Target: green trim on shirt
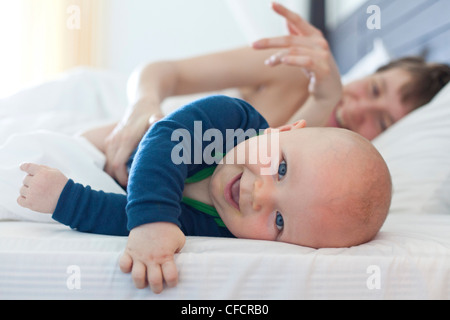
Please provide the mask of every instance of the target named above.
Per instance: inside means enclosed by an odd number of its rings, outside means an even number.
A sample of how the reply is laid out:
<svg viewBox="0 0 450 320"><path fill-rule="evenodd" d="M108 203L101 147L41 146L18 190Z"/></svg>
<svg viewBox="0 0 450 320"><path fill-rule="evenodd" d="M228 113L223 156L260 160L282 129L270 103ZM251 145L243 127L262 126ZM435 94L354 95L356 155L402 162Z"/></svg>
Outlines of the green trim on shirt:
<svg viewBox="0 0 450 320"><path fill-rule="evenodd" d="M189 206L190 206L199 211L213 217L216 223L219 227L226 227L216 209L213 207L196 200L191 199L186 197L183 197L182 202Z"/></svg>
<svg viewBox="0 0 450 320"><path fill-rule="evenodd" d="M216 209L212 206L208 205L196 200L191 199L187 197L183 197L182 202L189 206L190 206L199 211L213 217L216 223L220 227L226 227ZM200 171L191 177L186 179L185 183L188 184L197 183L206 179L212 176L217 167L218 166L212 166L204 169ZM220 156L222 158L226 155L224 154Z"/></svg>

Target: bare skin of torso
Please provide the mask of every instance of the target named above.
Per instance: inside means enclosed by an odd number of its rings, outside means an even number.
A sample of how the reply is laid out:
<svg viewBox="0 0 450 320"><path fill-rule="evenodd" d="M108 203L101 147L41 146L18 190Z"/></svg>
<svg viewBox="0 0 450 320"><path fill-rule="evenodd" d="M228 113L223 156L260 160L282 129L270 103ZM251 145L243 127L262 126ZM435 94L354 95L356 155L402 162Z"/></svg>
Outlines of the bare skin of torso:
<svg viewBox="0 0 450 320"><path fill-rule="evenodd" d="M270 86L252 87L240 88L240 92L243 100L247 101L259 111L269 123L270 127L278 127L286 124L305 102L308 99L309 95L307 87L308 85L308 80L305 76L303 83L297 81L294 83L282 83Z"/></svg>
<svg viewBox="0 0 450 320"><path fill-rule="evenodd" d="M265 117L271 127L278 127L286 124L298 110L302 107L309 96L308 86L310 80L301 69L283 65L273 67L265 65L266 59L277 53L277 49L257 51L249 47L232 50L175 62L171 67L167 67L175 76L169 77L168 83L176 82L176 91L171 94L181 95L219 90L229 88L238 88L242 99L247 101ZM151 67L148 71L149 78L156 72Z"/></svg>

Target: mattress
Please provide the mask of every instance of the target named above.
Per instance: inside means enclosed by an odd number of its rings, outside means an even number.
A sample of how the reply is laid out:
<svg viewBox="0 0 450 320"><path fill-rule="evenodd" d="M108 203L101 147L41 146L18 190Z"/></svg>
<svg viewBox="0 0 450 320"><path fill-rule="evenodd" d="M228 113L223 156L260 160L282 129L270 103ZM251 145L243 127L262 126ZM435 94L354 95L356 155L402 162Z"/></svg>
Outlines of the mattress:
<svg viewBox="0 0 450 320"><path fill-rule="evenodd" d="M175 260L179 270L180 282L176 288L166 288L161 295L155 295L149 289L139 290L134 287L130 275L124 274L119 270L118 262L126 244L126 238L79 233L61 225L29 222L0 222L0 299L151 299L198 300L221 299L225 300L308 299L450 299L450 234L446 226L450 224L450 217L445 215L419 215L407 217L397 215L389 217L381 232L373 242L352 248L315 250L281 243L235 239L205 238L190 237L182 251Z"/></svg>
<svg viewBox="0 0 450 320"><path fill-rule="evenodd" d="M86 141L77 137L76 132L95 125L120 119L127 103L125 78L90 70L78 70L53 81L24 91L15 96L0 101L0 299L118 299L229 300L356 299L450 299L450 206L448 200L450 185L449 156L450 126L444 121L449 121L450 86L429 106L412 115L378 140L376 145L387 160L393 175L395 192L390 215L376 239L366 244L350 248L317 250L280 243L237 239L205 238L189 237L183 250L176 257L180 283L176 288L168 288L160 295L153 294L149 289L139 290L134 287L131 276L120 271L118 263L126 244L127 238L79 233L52 221L50 216L37 214L19 207L15 201L24 176L19 169L20 163L26 161L36 162L58 168L76 181L107 192L121 192L120 187L103 171L104 157ZM182 105L182 101L172 100L170 109Z"/></svg>

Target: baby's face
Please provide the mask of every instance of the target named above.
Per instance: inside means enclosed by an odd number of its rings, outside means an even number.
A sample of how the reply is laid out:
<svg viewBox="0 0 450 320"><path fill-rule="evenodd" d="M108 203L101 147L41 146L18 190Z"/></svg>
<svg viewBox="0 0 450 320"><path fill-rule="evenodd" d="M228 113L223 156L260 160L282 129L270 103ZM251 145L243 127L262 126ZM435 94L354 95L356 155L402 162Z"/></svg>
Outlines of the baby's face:
<svg viewBox="0 0 450 320"><path fill-rule="evenodd" d="M360 178L348 176L362 165L361 158L354 154L348 156L351 149L334 136L349 134L340 129L310 128L293 128L295 129L277 134L262 135L244 142L228 153L213 175L211 186L211 197L222 219L230 231L239 238L278 241L315 248L345 246L347 231L354 227L351 217L336 214L335 206L345 206L344 197ZM268 159L260 158L255 161L250 155L261 154Z"/></svg>

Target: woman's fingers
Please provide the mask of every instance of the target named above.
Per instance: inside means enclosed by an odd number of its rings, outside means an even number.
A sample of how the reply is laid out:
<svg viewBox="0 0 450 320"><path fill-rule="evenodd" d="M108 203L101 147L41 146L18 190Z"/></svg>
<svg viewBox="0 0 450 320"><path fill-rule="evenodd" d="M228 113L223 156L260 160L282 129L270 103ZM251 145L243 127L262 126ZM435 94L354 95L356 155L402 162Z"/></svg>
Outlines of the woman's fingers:
<svg viewBox="0 0 450 320"><path fill-rule="evenodd" d="M289 50L285 50L278 53L272 56L266 60L266 65L272 66L276 66L280 64L283 64L292 66L296 66L304 68L309 72L318 71L314 69L318 61L322 58L322 53L318 50L313 49L296 47Z"/></svg>
<svg viewBox="0 0 450 320"><path fill-rule="evenodd" d="M120 185L126 187L128 183L128 174L127 163L133 150L127 146L125 145L118 148L113 161L113 167L115 179L119 182Z"/></svg>
<svg viewBox="0 0 450 320"><path fill-rule="evenodd" d="M121 186L126 187L128 180L128 172L126 164L133 150L133 145L129 142L122 139L115 133L109 137L108 136L105 150L106 162L104 170L112 177L118 181Z"/></svg>
<svg viewBox="0 0 450 320"><path fill-rule="evenodd" d="M287 23L290 35L264 39L254 42L253 47L258 50L265 49L280 49L280 51L265 61L266 65L273 66L281 65L280 64L299 67L307 75L310 80L309 87L309 92L314 96L317 101L325 101L329 104L337 103L342 95L342 88L339 70L335 62L328 42L324 37L322 32L303 19L296 13L277 3L273 3L273 8L275 12L285 18Z"/></svg>
<svg viewBox="0 0 450 320"><path fill-rule="evenodd" d="M315 48L324 50L328 50L329 46L327 42L324 38L320 37L311 37L295 36L290 35L286 36L282 36L270 38L265 38L257 41L252 44L255 49L276 49L296 47L304 47Z"/></svg>
<svg viewBox="0 0 450 320"><path fill-rule="evenodd" d="M266 65L274 67L283 63L283 59L288 55L289 55L289 50L284 50L275 54L268 58L265 62Z"/></svg>
<svg viewBox="0 0 450 320"><path fill-rule="evenodd" d="M298 56L291 55L284 57L282 60L283 63L287 65L301 67L305 69L309 72L313 72L312 71L314 65L314 61L311 57L305 56Z"/></svg>
<svg viewBox="0 0 450 320"><path fill-rule="evenodd" d="M282 5L274 2L272 7L275 12L283 17L288 21L290 30L295 31L295 34L300 34L306 36L321 34L320 30L317 29L309 23L296 13L288 9Z"/></svg>
<svg viewBox="0 0 450 320"><path fill-rule="evenodd" d="M115 133L113 133L106 139L105 148L105 152L106 162L104 170L110 175L114 178L115 178L115 171L113 167L113 160L116 154L117 154L117 150L119 147L119 142Z"/></svg>
<svg viewBox="0 0 450 320"><path fill-rule="evenodd" d="M287 22L287 26L288 30L291 35L297 35L297 36L301 35L301 34L297 28L291 23L288 20Z"/></svg>

